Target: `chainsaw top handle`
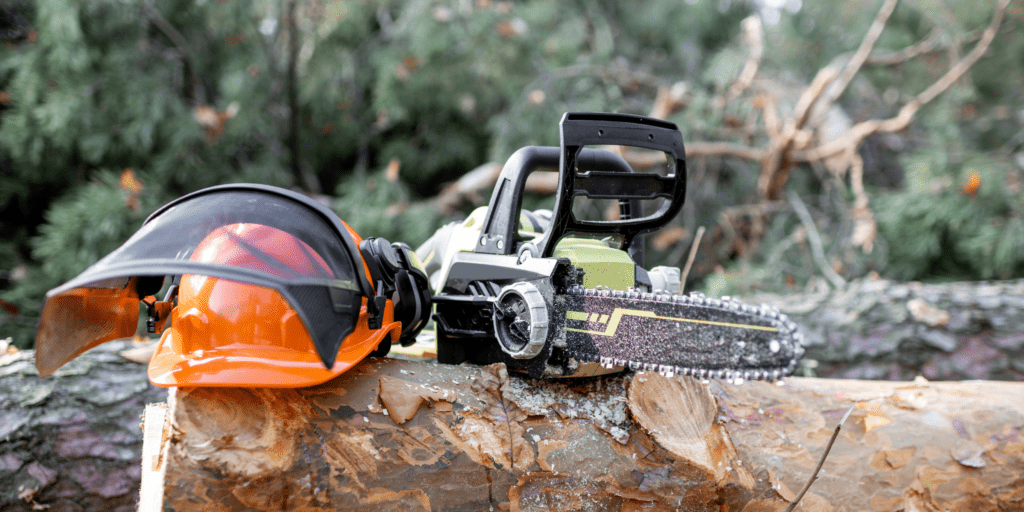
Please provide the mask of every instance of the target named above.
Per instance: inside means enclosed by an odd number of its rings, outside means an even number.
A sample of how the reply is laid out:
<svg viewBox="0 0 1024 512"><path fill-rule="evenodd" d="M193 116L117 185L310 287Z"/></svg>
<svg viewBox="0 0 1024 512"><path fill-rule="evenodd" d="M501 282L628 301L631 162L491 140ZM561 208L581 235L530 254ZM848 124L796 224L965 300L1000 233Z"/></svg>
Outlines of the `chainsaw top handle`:
<svg viewBox="0 0 1024 512"><path fill-rule="evenodd" d="M542 170L552 171L558 169L561 152L559 147L537 146L526 146L513 153L506 162L493 191L481 232L481 237L474 252L507 255L516 253L518 242L523 240L517 236L524 188L528 176L535 171ZM631 168L625 160L617 154L604 150L587 148L582 150L577 157L579 165L587 169L600 170L606 172L631 172ZM640 200L629 201L629 205L636 209L640 209Z"/></svg>
<svg viewBox="0 0 1024 512"><path fill-rule="evenodd" d="M494 190L475 252L510 255L516 253L520 241L517 237L523 190L527 176L534 171L543 168L559 167L558 192L555 201L551 226L535 244L538 256L550 257L559 240L569 233L616 234L622 237L622 249L627 251L638 264L643 264L642 243L631 246L637 235L658 229L672 220L684 204L686 183L685 152L681 135L675 123L637 115L601 113L566 113L560 123L560 148L526 146L513 154L506 163ZM668 160L668 176L651 173L635 173L622 157L606 150L583 148L587 145L615 145L636 147L664 152ZM577 195L597 199L619 199L621 219L612 221L590 221L577 219L572 212L572 202ZM666 198L664 203L655 213L644 215L640 201Z"/></svg>

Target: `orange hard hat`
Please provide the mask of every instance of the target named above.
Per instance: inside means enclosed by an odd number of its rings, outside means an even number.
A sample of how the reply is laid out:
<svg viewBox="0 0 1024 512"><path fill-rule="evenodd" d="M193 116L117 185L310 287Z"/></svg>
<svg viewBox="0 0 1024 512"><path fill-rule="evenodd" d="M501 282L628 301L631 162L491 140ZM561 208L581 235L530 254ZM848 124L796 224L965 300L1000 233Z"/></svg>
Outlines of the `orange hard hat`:
<svg viewBox="0 0 1024 512"><path fill-rule="evenodd" d="M164 386L223 386L294 387L318 384L348 369L368 355L385 355L393 342L410 344L426 323L431 311L431 297L423 265L409 247L377 238L363 240L322 203L292 191L264 185L234 184L206 188L175 200L154 212L130 239L67 283L48 291L36 337L36 368L44 378L86 350L110 340L134 335L142 303L147 307L149 332L158 333L171 321L152 360L149 375L154 383ZM162 302L154 298L170 275L173 283Z"/></svg>
<svg viewBox="0 0 1024 512"><path fill-rule="evenodd" d="M161 386L234 386L295 387L319 384L346 371L384 343L386 347L398 340L403 326L393 320L393 304L387 300L380 329L369 329L366 302L364 297L355 330L344 339L332 368L325 368L317 353L313 341L297 313L275 290L250 284L200 275L182 275L177 292L177 304L171 314L171 327L165 330L149 367L150 381ZM195 249L190 260L255 269L281 277L333 277L325 262L308 245L279 229L258 224L238 223L216 228Z"/></svg>

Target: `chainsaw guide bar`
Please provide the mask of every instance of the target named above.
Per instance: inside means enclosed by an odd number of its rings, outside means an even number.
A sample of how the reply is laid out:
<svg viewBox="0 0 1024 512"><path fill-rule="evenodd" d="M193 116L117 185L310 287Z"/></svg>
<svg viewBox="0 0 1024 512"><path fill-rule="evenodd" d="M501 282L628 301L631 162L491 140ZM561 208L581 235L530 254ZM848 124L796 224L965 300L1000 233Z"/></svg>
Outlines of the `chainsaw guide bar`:
<svg viewBox="0 0 1024 512"><path fill-rule="evenodd" d="M569 288L565 294L555 295L553 316L556 322L564 322L564 353L580 361L597 362L606 368L625 367L633 370L658 371L667 376L679 374L702 378L742 379L751 380L764 379L773 380L791 374L804 351L796 324L776 309L766 306L751 306L734 300L708 298L701 294L680 295L657 291L652 293L633 290L588 289L577 285Z"/></svg>

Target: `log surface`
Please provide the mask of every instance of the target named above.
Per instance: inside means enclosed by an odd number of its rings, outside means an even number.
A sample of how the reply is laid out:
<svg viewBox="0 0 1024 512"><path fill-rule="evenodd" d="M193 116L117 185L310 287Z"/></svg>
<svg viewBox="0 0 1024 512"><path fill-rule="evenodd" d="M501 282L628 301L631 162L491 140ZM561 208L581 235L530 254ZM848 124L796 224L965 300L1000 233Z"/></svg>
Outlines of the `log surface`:
<svg viewBox="0 0 1024 512"><path fill-rule="evenodd" d="M778 307L799 325L805 336L804 367L808 376L874 380L911 380L918 374L932 380L974 379L1024 381L1024 280L1012 281L943 283L899 283L882 279L866 279L850 283L842 290L827 289L782 295L750 295L739 298L754 304L763 302Z"/></svg>
<svg viewBox="0 0 1024 512"><path fill-rule="evenodd" d="M50 510L133 510L138 499L141 438L137 419L146 403L167 400L166 391L147 384L144 365L128 361L116 354L131 345L113 341L83 355L52 377L41 380L34 371L32 350L0 355L0 510L32 510L33 506L50 506ZM743 297L754 303L769 302L780 306L804 328L809 345L806 359L820 363L812 371L820 376L908 381L920 373L931 379L980 378L1022 380L1024 372L1024 281L980 283L924 284L878 280L853 282L845 290L790 294L780 297ZM620 439L637 427L613 422L591 432ZM754 441L744 440L736 430L744 425L730 420L725 426L740 453ZM536 452L552 453L550 443L536 444L532 430L526 440ZM1020 399L1012 394L1005 398L992 397L994 410ZM1013 439L1021 429L1020 423L1006 422L1013 434L996 434L996 439ZM548 421L544 413L530 412L528 422ZM614 412L633 421L623 402ZM839 456L844 442L841 436L830 458ZM412 404L396 404L396 411L412 409ZM838 421L838 413L830 410L827 421ZM798 476L788 481L799 490ZM394 376L400 381L409 377L400 373ZM438 400L423 399L443 408ZM572 410L561 404L553 410ZM956 441L965 437L956 430ZM426 409L428 415L443 412Z"/></svg>
<svg viewBox="0 0 1024 512"><path fill-rule="evenodd" d="M84 510L135 511L139 494L142 435L139 417L147 403L167 401L167 390L150 385L144 366L126 359L117 352L133 347L132 343L112 342L91 351L44 379L39 377L34 366L34 351L23 351L0 354L0 510L15 511L47 510L52 511L79 511Z"/></svg>
<svg viewBox="0 0 1024 512"><path fill-rule="evenodd" d="M171 396L164 510L612 510L781 511L805 483L841 415L855 406L818 479L797 510L832 511L1024 510L1024 384L983 382L874 382L791 378L782 385L758 382L739 385L641 373L570 382L536 381L505 373L503 367L457 367L388 359L370 359L337 379L317 387L297 390L182 388Z"/></svg>

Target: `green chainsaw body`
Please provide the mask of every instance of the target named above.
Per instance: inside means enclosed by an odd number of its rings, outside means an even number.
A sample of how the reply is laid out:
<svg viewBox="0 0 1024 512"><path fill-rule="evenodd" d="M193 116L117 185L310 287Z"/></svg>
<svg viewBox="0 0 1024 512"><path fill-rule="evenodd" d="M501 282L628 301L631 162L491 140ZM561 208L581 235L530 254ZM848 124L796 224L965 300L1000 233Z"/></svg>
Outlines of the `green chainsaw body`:
<svg viewBox="0 0 1024 512"><path fill-rule="evenodd" d="M464 222L445 226L417 250L430 275L439 363L501 363L536 377L587 376L630 368L713 377L775 378L791 371L802 350L787 319L770 318L775 312L679 296L679 269L670 267L644 268L642 234L662 228L676 216L685 200L686 176L683 140L675 124L645 117L621 114L566 113L560 124L560 147L524 147L512 155L501 172L488 206L474 211ZM525 181L533 171L558 169L558 187L552 211L522 209ZM636 172L615 152L586 146L629 146L665 154L665 167L651 172ZM616 220L587 220L574 213L573 205L582 198L618 201L619 214Z"/></svg>

